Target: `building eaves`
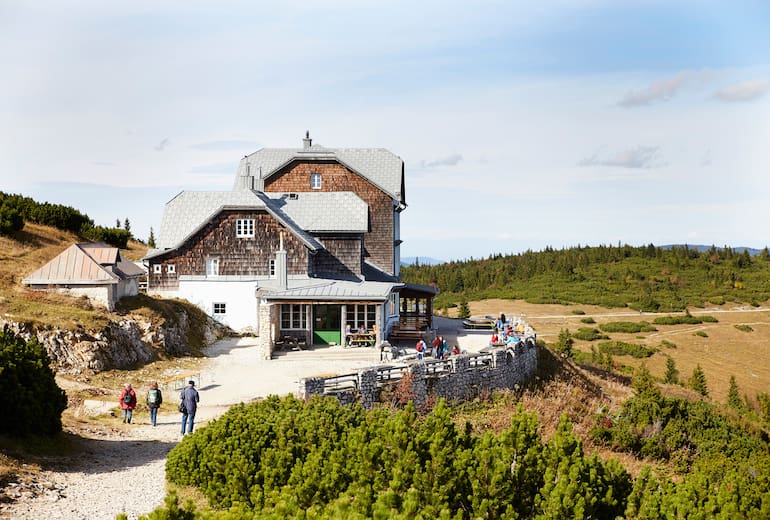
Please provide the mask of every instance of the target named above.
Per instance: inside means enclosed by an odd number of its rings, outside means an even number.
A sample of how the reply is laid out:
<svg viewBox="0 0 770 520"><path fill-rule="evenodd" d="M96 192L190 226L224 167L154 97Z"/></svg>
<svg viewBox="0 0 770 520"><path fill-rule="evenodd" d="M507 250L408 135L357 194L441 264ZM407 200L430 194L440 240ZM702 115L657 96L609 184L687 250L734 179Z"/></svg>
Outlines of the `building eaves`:
<svg viewBox="0 0 770 520"><path fill-rule="evenodd" d="M386 301L394 288L394 284L375 282L328 281L324 283L310 284L272 292L264 295L267 300L294 300L317 301Z"/></svg>
<svg viewBox="0 0 770 520"><path fill-rule="evenodd" d="M109 284L118 283L118 276L100 264L84 251L81 244L74 244L22 280L22 283L29 285L85 284Z"/></svg>

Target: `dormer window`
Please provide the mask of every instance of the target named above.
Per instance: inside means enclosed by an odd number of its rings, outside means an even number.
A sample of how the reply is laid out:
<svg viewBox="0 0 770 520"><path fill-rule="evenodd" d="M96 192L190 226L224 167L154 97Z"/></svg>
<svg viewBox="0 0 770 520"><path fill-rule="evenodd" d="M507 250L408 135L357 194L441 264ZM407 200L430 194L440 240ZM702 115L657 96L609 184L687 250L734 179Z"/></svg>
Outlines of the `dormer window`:
<svg viewBox="0 0 770 520"><path fill-rule="evenodd" d="M311 173L310 181L311 187L311 189L321 189L321 174L319 173Z"/></svg>

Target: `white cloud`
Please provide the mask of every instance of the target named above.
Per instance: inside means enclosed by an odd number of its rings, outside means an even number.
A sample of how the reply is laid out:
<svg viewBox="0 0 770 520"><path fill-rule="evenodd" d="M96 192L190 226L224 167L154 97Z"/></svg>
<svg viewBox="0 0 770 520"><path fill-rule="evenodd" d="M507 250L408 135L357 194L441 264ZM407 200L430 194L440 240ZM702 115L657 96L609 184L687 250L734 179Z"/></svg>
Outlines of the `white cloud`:
<svg viewBox="0 0 770 520"><path fill-rule="evenodd" d="M659 167L665 165L659 159L659 147L655 146L640 146L620 151L608 156L597 152L591 156L583 159L578 162L578 166L585 167L595 166L618 167L633 169L647 169Z"/></svg>
<svg viewBox="0 0 770 520"><path fill-rule="evenodd" d="M706 81L710 78L711 74L705 71L684 70L671 77L653 82L648 86L640 90L633 90L627 93L617 104L626 108L649 105L658 102L668 101L680 90L688 84L696 82L702 82Z"/></svg>
<svg viewBox="0 0 770 520"><path fill-rule="evenodd" d="M169 144L169 138L164 138L153 148L157 151L163 151Z"/></svg>
<svg viewBox="0 0 770 520"><path fill-rule="evenodd" d="M770 81L766 80L753 80L729 86L717 91L715 95L719 100L726 102L748 102L753 101L762 97L770 91Z"/></svg>
<svg viewBox="0 0 770 520"><path fill-rule="evenodd" d="M428 161L421 161L421 166L425 168L431 168L445 166L456 166L459 162L463 160L463 156L459 154L452 154L445 157L440 158Z"/></svg>

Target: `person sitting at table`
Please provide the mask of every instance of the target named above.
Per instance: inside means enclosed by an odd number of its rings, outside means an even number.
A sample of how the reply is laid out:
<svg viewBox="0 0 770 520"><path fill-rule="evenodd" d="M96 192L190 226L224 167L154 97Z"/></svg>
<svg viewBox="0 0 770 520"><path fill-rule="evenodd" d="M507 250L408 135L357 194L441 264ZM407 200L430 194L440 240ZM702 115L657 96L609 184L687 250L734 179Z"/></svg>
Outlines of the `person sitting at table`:
<svg viewBox="0 0 770 520"><path fill-rule="evenodd" d="M458 355L460 354L460 350L458 345L455 344L452 349L452 355Z"/></svg>
<svg viewBox="0 0 770 520"><path fill-rule="evenodd" d="M498 337L497 333L493 333L493 334L490 341L490 345L493 345L497 343L498 341Z"/></svg>
<svg viewBox="0 0 770 520"><path fill-rule="evenodd" d="M365 334L367 331L365 326L363 325L365 324L360 324L358 328L358 333L361 334Z"/></svg>

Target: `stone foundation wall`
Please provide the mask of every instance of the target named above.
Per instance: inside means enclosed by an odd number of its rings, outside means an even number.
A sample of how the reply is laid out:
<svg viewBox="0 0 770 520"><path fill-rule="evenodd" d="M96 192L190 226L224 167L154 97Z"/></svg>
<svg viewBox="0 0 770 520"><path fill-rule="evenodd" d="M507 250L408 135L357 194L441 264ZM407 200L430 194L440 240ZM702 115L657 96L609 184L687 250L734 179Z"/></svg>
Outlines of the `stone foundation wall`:
<svg viewBox="0 0 770 520"><path fill-rule="evenodd" d="M497 389L513 389L529 380L537 371L537 348L518 343L515 347L497 349L485 354L477 354L454 356L448 360L423 360L403 368L411 374L411 393L416 406L422 406L430 395L452 401L468 400ZM378 402L381 390L387 385L397 384L399 380L378 384L379 372L392 371L392 367L373 367L359 371L355 375L355 387L343 389L327 389L327 382L331 382L334 378L307 378L300 381L299 395L305 399L313 395L334 395L344 404L359 402L368 409Z"/></svg>

